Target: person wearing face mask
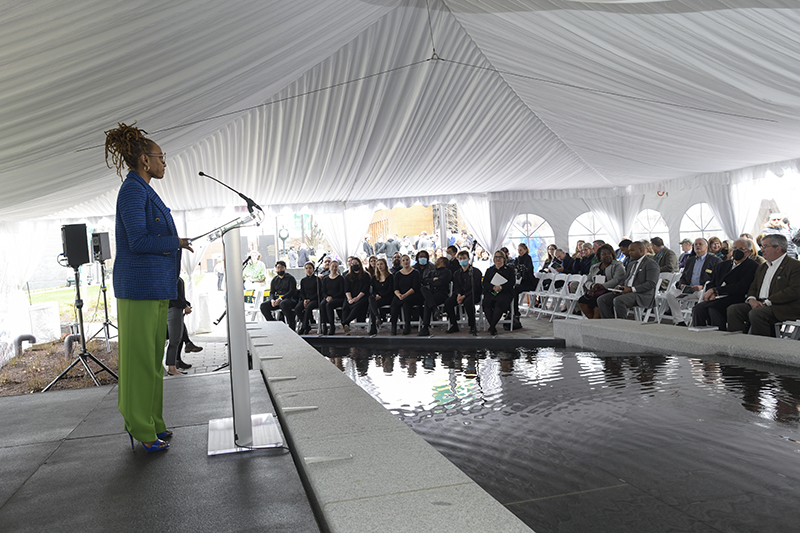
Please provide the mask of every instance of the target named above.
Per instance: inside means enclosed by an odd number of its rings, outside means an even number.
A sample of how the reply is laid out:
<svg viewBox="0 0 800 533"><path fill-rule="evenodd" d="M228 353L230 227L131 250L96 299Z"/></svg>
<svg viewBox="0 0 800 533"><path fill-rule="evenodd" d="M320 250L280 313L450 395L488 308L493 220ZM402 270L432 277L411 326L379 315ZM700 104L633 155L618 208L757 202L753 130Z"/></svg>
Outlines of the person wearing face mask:
<svg viewBox="0 0 800 533"><path fill-rule="evenodd" d="M755 277L755 273L758 265L751 257L752 243L746 239L738 239L733 243L732 254L732 259L723 261L715 266L713 274L699 303L692 310L692 326L717 326L720 331L727 331L727 308L735 303L742 303Z"/></svg>
<svg viewBox="0 0 800 533"><path fill-rule="evenodd" d="M455 245L451 245L446 248L444 257L448 260L447 267L450 271L451 275L457 272L460 268L457 258L458 253L458 249Z"/></svg>
<svg viewBox="0 0 800 533"><path fill-rule="evenodd" d="M296 326L296 319L294 311L297 302L296 298L297 292L297 283L294 277L286 272L286 263L281 260L275 263L275 270L276 276L271 280L270 289L270 299L260 305L260 309L262 313L267 321L274 321L273 312L279 310L283 313L284 320L294 332Z"/></svg>
<svg viewBox="0 0 800 533"><path fill-rule="evenodd" d="M295 317L302 317L302 321L299 334L304 336L310 332L310 328L309 324L313 313L313 309L319 307L319 299L321 292L321 279L314 274L314 264L308 261L304 266L306 277L301 280L298 295L298 301L294 311Z"/></svg>
<svg viewBox="0 0 800 533"><path fill-rule="evenodd" d="M370 290L370 275L364 271L360 258L355 257L351 258L350 268L348 272L344 277L345 298L343 303L341 324L346 335L350 335L350 322L355 321L359 318L363 321L365 320L369 301L368 297Z"/></svg>
<svg viewBox="0 0 800 533"><path fill-rule="evenodd" d="M424 250L420 250L417 255L416 263L413 268L420 273L420 281L422 286L429 286L431 280L435 275L435 268L433 264L430 260L428 252Z"/></svg>
<svg viewBox="0 0 800 533"><path fill-rule="evenodd" d="M454 273L452 278L453 286L452 294L444 303L450 326L446 333L457 333L459 329L456 310L456 305L463 305L468 317L469 330L472 335L477 335L475 316L475 305L480 302L481 292L481 271L470 264L468 251L464 250L457 253L457 262L460 269Z"/></svg>

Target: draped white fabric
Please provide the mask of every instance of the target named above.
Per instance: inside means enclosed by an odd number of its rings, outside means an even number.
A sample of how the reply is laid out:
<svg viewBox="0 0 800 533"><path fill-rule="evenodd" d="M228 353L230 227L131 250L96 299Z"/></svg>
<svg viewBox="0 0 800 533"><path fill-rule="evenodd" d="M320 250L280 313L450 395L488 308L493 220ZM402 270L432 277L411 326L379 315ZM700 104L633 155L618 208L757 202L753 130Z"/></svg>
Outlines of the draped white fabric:
<svg viewBox="0 0 800 533"><path fill-rule="evenodd" d="M111 214L119 178L103 164L103 132L119 121L138 121L169 155L167 177L154 185L173 210L186 210L240 203L235 195L196 175L200 169L250 194L267 208L313 208L318 203L438 202L460 195L487 194L493 199L620 196L615 187L652 188L668 183L681 188L731 182L734 169L766 168L785 161L797 167L800 116L800 40L792 38L800 24L800 6L793 0L708 0L703 2L585 3L556 0L416 0L236 1L176 0L167 4L143 0L121 2L33 0L3 5L4 32L0 36L0 122L5 126L0 145L0 220L28 219L68 209L71 216ZM429 61L434 44L440 59Z"/></svg>
<svg viewBox="0 0 800 533"><path fill-rule="evenodd" d="M584 201L593 214L597 217L603 227L613 240L610 244L615 245L624 238L629 238L632 233L634 223L637 215L641 211L645 195L629 195L625 196L590 198L585 198Z"/></svg>
<svg viewBox="0 0 800 533"><path fill-rule="evenodd" d="M502 247L505 238L515 218L519 214L520 208L523 202L510 200L506 201L492 201L486 196L476 196L465 199L459 206L459 212L477 240L490 254Z"/></svg>
<svg viewBox="0 0 800 533"><path fill-rule="evenodd" d="M326 212L316 213L314 216L318 225L322 230L334 253L342 261L346 261L347 257L357 254L363 238L367 231L374 212L370 207L363 206L352 208L347 208L338 212Z"/></svg>
<svg viewBox="0 0 800 533"><path fill-rule="evenodd" d="M759 181L750 180L730 185L722 184L714 184L704 186L707 196L707 202L711 207L715 216L720 222L727 238L736 239L742 233L751 233L761 202L761 195L757 194Z"/></svg>
<svg viewBox="0 0 800 533"><path fill-rule="evenodd" d="M30 333L29 304L23 289L42 257L42 248L39 240L33 237L57 230L54 223L46 221L15 223L0 223L0 366L13 355L13 339L19 334Z"/></svg>

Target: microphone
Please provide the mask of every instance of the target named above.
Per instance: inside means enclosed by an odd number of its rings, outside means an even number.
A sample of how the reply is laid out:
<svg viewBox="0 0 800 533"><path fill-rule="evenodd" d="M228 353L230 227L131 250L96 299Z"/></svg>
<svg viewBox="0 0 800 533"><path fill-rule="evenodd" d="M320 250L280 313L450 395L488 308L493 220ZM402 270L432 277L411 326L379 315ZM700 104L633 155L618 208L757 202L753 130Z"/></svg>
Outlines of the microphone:
<svg viewBox="0 0 800 533"><path fill-rule="evenodd" d="M200 176L209 178L214 181L222 185L235 193L239 196L245 201L247 205L248 211L252 214L254 207L263 213L263 209L253 200L245 195L219 180L201 171L199 173Z"/></svg>

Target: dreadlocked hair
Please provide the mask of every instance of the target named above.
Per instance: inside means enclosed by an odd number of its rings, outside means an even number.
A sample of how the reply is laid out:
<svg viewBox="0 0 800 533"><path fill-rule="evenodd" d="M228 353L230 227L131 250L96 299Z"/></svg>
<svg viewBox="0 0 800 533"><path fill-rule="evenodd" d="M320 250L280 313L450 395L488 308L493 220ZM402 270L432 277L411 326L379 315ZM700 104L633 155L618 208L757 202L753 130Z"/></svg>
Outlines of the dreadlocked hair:
<svg viewBox="0 0 800 533"><path fill-rule="evenodd" d="M131 125L127 125L123 123L118 123L118 128L103 132L106 134L105 149L105 160L108 168L116 168L117 174L123 179L122 171L125 165L129 169L134 169L140 156L148 152L152 141L145 136L146 132L136 127L135 122ZM109 163L109 154L111 157L111 163Z"/></svg>

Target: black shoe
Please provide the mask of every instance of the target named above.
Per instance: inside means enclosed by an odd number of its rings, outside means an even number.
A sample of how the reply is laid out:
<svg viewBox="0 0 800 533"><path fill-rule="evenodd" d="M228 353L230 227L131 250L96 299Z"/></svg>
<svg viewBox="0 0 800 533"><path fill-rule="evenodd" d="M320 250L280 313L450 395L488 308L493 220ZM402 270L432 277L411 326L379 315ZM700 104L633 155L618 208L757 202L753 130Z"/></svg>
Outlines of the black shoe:
<svg viewBox="0 0 800 533"><path fill-rule="evenodd" d="M503 324L503 329L506 331L511 331L511 325L509 324Z"/></svg>
<svg viewBox="0 0 800 533"><path fill-rule="evenodd" d="M459 326L456 324L452 324L446 331L446 333L450 334L453 333L457 333L461 330L459 330Z"/></svg>
<svg viewBox="0 0 800 533"><path fill-rule="evenodd" d="M495 336L499 335L498 334L498 332L496 328L494 327L490 327L489 330L490 335Z"/></svg>
<svg viewBox="0 0 800 533"><path fill-rule="evenodd" d="M190 369L192 366L192 364L186 363L182 360L178 360L177 362L176 360L176 368L181 369Z"/></svg>
<svg viewBox="0 0 800 533"><path fill-rule="evenodd" d="M402 335L409 335L411 331L410 327L406 328L405 326L402 331Z"/></svg>
<svg viewBox="0 0 800 533"><path fill-rule="evenodd" d="M683 321L673 324L676 326L687 327L687 324L684 322Z"/></svg>
<svg viewBox="0 0 800 533"><path fill-rule="evenodd" d="M522 325L521 322L518 317L515 317L513 321L512 328L512 330L515 330L522 329Z"/></svg>
<svg viewBox="0 0 800 533"><path fill-rule="evenodd" d="M473 327L471 329L470 327L469 333L473 335L474 336L478 336L477 328Z"/></svg>
<svg viewBox="0 0 800 533"><path fill-rule="evenodd" d="M396 323L392 323L391 326L391 334L392 336L396 336L397 334L397 325Z"/></svg>
<svg viewBox="0 0 800 533"><path fill-rule="evenodd" d="M422 337L426 337L430 336L430 332L428 327L424 327L419 330L418 336Z"/></svg>
<svg viewBox="0 0 800 533"><path fill-rule="evenodd" d="M198 352L202 351L204 349L201 347L197 346L190 342L186 344L185 349L185 353L189 353Z"/></svg>
<svg viewBox="0 0 800 533"><path fill-rule="evenodd" d="M370 336L374 336L377 335L377 325L374 323L373 323L370 328L369 333Z"/></svg>

